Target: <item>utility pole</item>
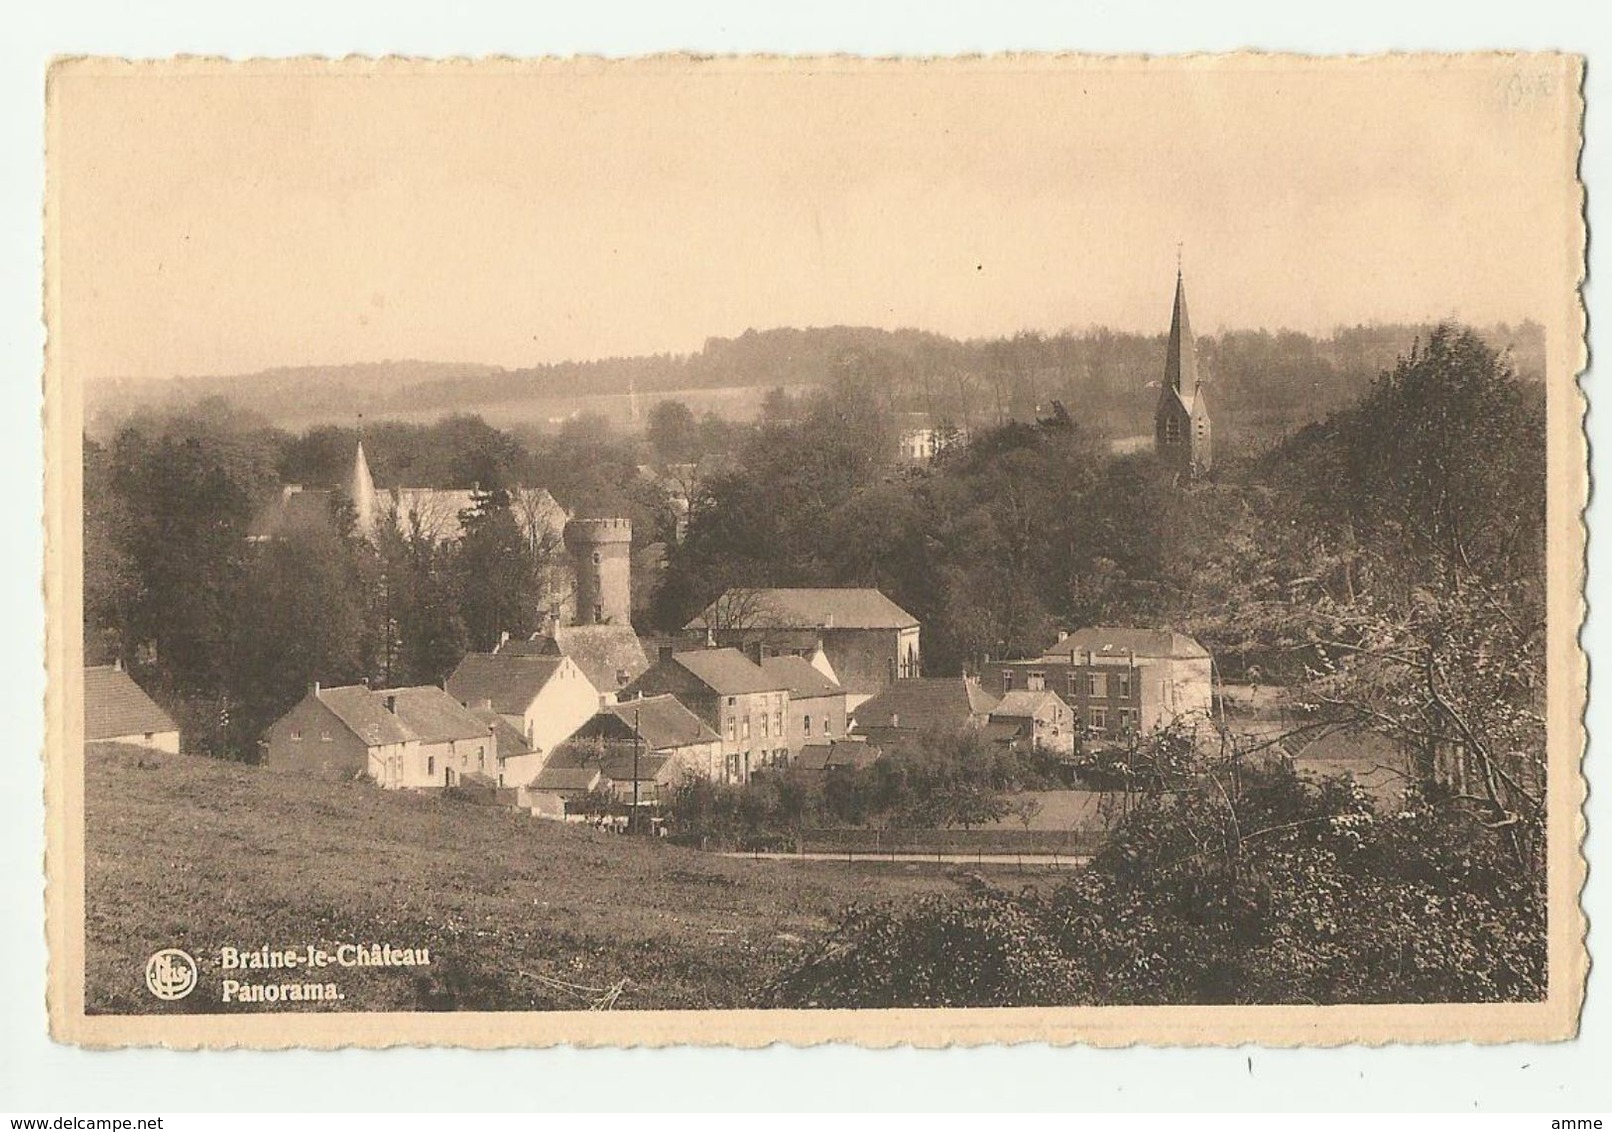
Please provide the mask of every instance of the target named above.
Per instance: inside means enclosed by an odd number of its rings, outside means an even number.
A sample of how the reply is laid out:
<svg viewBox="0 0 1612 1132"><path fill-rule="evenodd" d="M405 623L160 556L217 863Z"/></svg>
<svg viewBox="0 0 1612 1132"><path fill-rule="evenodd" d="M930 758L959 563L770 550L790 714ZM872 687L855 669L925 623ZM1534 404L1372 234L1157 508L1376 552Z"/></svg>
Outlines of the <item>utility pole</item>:
<svg viewBox="0 0 1612 1132"><path fill-rule="evenodd" d="M639 777L640 763L641 735L640 724L641 708L635 708L634 718L633 800L628 832L635 834L639 831L639 815L640 793Z"/></svg>

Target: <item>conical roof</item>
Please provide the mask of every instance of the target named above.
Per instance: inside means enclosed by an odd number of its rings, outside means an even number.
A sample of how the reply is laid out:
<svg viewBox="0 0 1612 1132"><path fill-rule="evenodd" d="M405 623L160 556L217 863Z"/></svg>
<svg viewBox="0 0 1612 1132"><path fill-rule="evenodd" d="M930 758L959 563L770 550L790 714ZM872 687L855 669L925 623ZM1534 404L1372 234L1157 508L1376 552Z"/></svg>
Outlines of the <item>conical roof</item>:
<svg viewBox="0 0 1612 1132"><path fill-rule="evenodd" d="M375 487L360 438L357 444L353 471L349 487L349 495L356 514L358 531L366 537L374 536L377 506Z"/></svg>
<svg viewBox="0 0 1612 1132"><path fill-rule="evenodd" d="M1165 370L1165 387L1179 395L1189 406L1198 386L1194 341L1190 325L1182 275L1178 270Z"/></svg>

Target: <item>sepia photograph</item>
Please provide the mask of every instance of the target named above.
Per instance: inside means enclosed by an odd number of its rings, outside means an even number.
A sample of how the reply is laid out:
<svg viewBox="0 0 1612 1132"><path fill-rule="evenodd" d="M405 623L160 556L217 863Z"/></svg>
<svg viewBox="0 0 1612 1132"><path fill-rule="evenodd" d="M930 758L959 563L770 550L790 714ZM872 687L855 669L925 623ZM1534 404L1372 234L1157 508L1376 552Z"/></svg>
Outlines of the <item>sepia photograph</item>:
<svg viewBox="0 0 1612 1132"><path fill-rule="evenodd" d="M1588 968L1582 911L1584 501L1580 58L1518 55L635 59L57 60L47 85L46 312L51 1021L57 1039L88 1045L226 1046L1085 1042L1214 1045L1571 1038Z"/></svg>

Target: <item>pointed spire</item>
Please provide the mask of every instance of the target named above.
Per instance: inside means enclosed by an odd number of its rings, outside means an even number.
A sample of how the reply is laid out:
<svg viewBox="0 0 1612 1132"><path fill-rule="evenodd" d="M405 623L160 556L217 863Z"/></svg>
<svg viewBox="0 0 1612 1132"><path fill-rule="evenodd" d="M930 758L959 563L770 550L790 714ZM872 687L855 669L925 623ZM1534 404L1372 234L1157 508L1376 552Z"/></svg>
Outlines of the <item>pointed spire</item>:
<svg viewBox="0 0 1612 1132"><path fill-rule="evenodd" d="M364 538L374 538L377 507L375 488L363 447L361 434L357 444L352 476L349 486L349 495L357 517L356 529Z"/></svg>
<svg viewBox="0 0 1612 1132"><path fill-rule="evenodd" d="M1174 300L1165 370L1165 387L1190 397L1196 392L1198 381L1194 342L1187 309L1183 279L1178 266L1178 274Z"/></svg>

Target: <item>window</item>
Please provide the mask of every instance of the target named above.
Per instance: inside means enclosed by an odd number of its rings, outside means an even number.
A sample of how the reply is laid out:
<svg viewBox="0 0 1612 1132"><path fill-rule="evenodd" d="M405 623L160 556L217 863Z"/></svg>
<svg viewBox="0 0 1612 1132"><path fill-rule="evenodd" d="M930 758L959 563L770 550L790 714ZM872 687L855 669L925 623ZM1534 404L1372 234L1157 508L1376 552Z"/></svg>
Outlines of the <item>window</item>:
<svg viewBox="0 0 1612 1132"><path fill-rule="evenodd" d="M775 730L775 734L780 737L784 737L785 731L783 721L783 715L781 711L775 713L774 720Z"/></svg>
<svg viewBox="0 0 1612 1132"><path fill-rule="evenodd" d="M1074 673L1070 673L1067 678L1067 689L1069 697L1073 698L1077 696L1081 682L1079 676Z"/></svg>
<svg viewBox="0 0 1612 1132"><path fill-rule="evenodd" d="M1165 419L1163 431L1163 440L1166 445L1174 445L1179 443L1181 439L1181 426L1179 418L1172 413Z"/></svg>
<svg viewBox="0 0 1612 1132"><path fill-rule="evenodd" d="M726 702L728 707L734 707L736 704L736 697L728 696Z"/></svg>
<svg viewBox="0 0 1612 1132"><path fill-rule="evenodd" d="M1113 674L1114 696L1118 698L1129 698L1132 693L1131 688L1132 682L1130 671Z"/></svg>
<svg viewBox="0 0 1612 1132"><path fill-rule="evenodd" d="M1091 729L1098 731L1107 731L1107 710L1104 708L1092 708L1089 714Z"/></svg>
<svg viewBox="0 0 1612 1132"><path fill-rule="evenodd" d="M435 768L435 760L434 756L428 756L427 763L427 770L428 776L434 776Z"/></svg>
<svg viewBox="0 0 1612 1132"><path fill-rule="evenodd" d="M742 722L742 738L747 741L751 738L751 719L747 715Z"/></svg>
<svg viewBox="0 0 1612 1132"><path fill-rule="evenodd" d="M486 765L484 749L478 747L477 752L477 757L478 769L484 770Z"/></svg>
<svg viewBox="0 0 1612 1132"><path fill-rule="evenodd" d="M597 566L602 564L601 553L597 550L592 553L591 558L593 565Z"/></svg>
<svg viewBox="0 0 1612 1132"><path fill-rule="evenodd" d="M293 742L300 742L303 738L302 729L298 728L292 731L291 738Z"/></svg>
<svg viewBox="0 0 1612 1132"><path fill-rule="evenodd" d="M822 733L825 737L831 737L831 717L827 715L823 716Z"/></svg>
<svg viewBox="0 0 1612 1132"><path fill-rule="evenodd" d="M1122 733L1133 733L1136 729L1136 710L1127 708L1120 708L1117 713L1118 727Z"/></svg>
<svg viewBox="0 0 1612 1132"><path fill-rule="evenodd" d="M594 619L595 623L602 623L604 619L603 616L603 609L602 604L595 603L594 608Z"/></svg>
<svg viewBox="0 0 1612 1132"><path fill-rule="evenodd" d="M1104 674L1095 673L1087 673L1087 696L1100 698L1105 695L1106 691Z"/></svg>
<svg viewBox="0 0 1612 1132"><path fill-rule="evenodd" d="M1003 692L1005 693L1012 690L1013 684L1013 673L1011 669L1004 669L1002 672Z"/></svg>
<svg viewBox="0 0 1612 1132"><path fill-rule="evenodd" d="M328 730L322 730L320 736L321 742L332 742L332 737L331 732Z"/></svg>
<svg viewBox="0 0 1612 1132"><path fill-rule="evenodd" d="M807 714L803 720L803 731L804 735L809 737L812 733L811 717Z"/></svg>
<svg viewBox="0 0 1612 1132"><path fill-rule="evenodd" d="M727 739L731 742L736 740L736 733L737 725L735 717L729 716L727 719Z"/></svg>
<svg viewBox="0 0 1612 1132"><path fill-rule="evenodd" d="M1027 675L1027 689L1031 691L1037 691L1044 690L1045 686L1045 673L1032 671Z"/></svg>
<svg viewBox="0 0 1612 1132"><path fill-rule="evenodd" d="M770 724L770 716L763 712L761 719L761 733L763 737L768 737L771 735Z"/></svg>

